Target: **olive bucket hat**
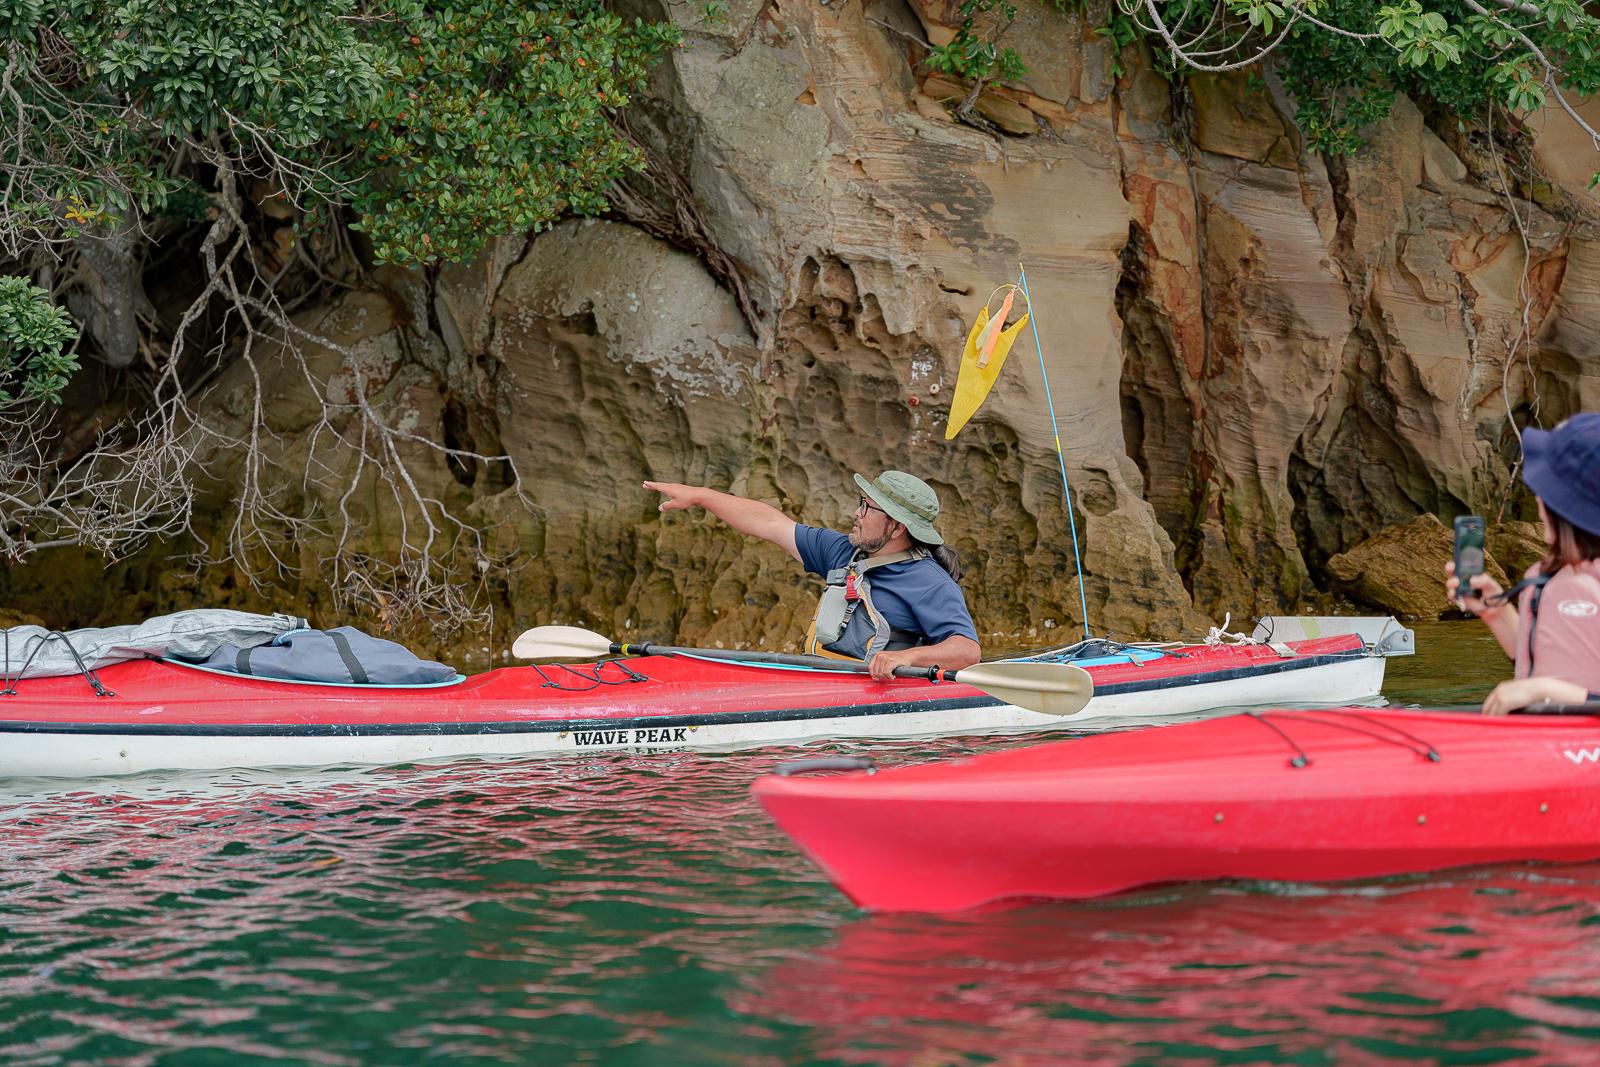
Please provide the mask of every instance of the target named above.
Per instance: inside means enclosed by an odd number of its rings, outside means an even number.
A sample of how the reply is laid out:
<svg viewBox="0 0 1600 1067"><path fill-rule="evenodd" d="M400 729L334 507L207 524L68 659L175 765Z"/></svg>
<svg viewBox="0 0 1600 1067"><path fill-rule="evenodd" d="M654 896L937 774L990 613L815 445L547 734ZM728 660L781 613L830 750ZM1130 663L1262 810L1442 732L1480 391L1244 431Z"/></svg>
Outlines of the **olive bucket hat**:
<svg viewBox="0 0 1600 1067"><path fill-rule="evenodd" d="M932 545L943 545L943 539L934 528L933 523L940 511L940 504L936 493L927 483L916 477L900 471L891 470L883 472L876 480L869 480L858 473L853 477L860 490L894 520L905 525L911 537L920 542Z"/></svg>

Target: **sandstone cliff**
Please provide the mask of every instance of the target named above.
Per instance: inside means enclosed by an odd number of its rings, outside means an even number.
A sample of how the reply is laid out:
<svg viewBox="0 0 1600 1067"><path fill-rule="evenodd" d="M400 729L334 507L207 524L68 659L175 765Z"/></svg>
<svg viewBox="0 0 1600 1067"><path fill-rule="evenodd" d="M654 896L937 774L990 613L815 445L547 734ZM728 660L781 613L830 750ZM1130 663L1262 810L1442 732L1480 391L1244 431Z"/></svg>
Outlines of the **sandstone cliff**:
<svg viewBox="0 0 1600 1067"><path fill-rule="evenodd" d="M1434 123L1403 98L1359 154L1335 161L1305 152L1274 79L1199 78L1174 89L1133 48L1116 57L1088 19L1027 2L1009 38L1033 71L1016 87L986 91L976 103L990 130L951 117L961 90L919 68L920 41L948 39L955 11L936 2L732 0L722 20L688 4L644 13L678 20L688 38L627 117L654 166L622 196L619 216L501 242L488 261L427 277L389 275L385 293L354 296L307 319L366 354L372 395L415 431L513 457L533 509L518 505L503 472L418 455L437 492L491 530L499 564L484 589L501 608L493 635L473 637L473 649L501 648L520 627L554 620L695 642L785 647L801 632L815 590L780 553L689 515L659 516L643 479L696 481L764 498L811 523L845 526L855 499L850 473L900 467L928 478L946 501L945 535L971 565L967 587L981 630L999 645L1068 639L1083 623L1040 360L1026 334L975 422L948 444L942 429L964 331L993 289L1025 266L1073 491L1091 625L1123 637L1193 635L1211 618L1315 607L1329 589L1326 561L1377 531L1426 513L1528 514L1514 481L1516 423L1600 406L1600 210L1557 120L1519 160L1498 159L1452 120ZM287 471L317 446L292 434L307 386L283 374L272 399ZM227 583L199 577L146 598L152 607L228 597ZM298 597L318 609L315 572L299 574Z"/></svg>

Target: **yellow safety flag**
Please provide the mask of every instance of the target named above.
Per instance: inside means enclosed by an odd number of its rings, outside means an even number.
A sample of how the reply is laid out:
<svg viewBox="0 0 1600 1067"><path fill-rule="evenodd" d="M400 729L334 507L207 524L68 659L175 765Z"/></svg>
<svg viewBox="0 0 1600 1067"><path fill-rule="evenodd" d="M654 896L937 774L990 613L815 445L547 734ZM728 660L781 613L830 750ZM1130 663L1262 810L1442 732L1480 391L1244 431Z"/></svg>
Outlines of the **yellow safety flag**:
<svg viewBox="0 0 1600 1067"><path fill-rule="evenodd" d="M1024 313L1019 320L1008 328L1005 324L1015 297L1021 290L1011 284L996 290L996 295L1003 290L1006 295L998 312L991 319L987 303L980 312L965 342L946 431L946 440L953 439L977 411L990 392L1018 335L1028 322L1029 315Z"/></svg>

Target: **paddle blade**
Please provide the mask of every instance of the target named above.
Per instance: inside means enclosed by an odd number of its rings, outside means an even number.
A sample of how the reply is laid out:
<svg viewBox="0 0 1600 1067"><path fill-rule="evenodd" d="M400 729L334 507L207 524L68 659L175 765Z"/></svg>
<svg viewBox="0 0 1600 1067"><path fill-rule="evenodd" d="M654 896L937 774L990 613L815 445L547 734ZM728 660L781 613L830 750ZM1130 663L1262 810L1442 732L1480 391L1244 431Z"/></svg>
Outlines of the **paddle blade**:
<svg viewBox="0 0 1600 1067"><path fill-rule="evenodd" d="M1048 715L1067 716L1075 714L1085 707L1093 695L1093 682L1088 672L1078 666L1050 663L982 663L954 672L954 680L981 690L1006 702L1025 709Z"/></svg>
<svg viewBox="0 0 1600 1067"><path fill-rule="evenodd" d="M517 637L512 647L513 656L523 659L596 659L611 653L611 641L605 636L578 627L550 625L529 629Z"/></svg>

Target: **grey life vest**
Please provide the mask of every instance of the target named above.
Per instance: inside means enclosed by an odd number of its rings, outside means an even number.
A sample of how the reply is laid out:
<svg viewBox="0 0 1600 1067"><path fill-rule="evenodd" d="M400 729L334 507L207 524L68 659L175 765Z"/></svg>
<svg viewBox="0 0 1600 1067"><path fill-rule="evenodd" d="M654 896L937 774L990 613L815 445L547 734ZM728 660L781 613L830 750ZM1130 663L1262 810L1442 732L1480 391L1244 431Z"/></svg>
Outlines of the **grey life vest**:
<svg viewBox="0 0 1600 1067"><path fill-rule="evenodd" d="M893 628L872 603L869 571L882 566L930 557L926 549L915 548L879 557L864 558L859 551L847 566L829 571L804 648L806 653L837 658L865 660L878 651L910 648L926 643L923 635Z"/></svg>

